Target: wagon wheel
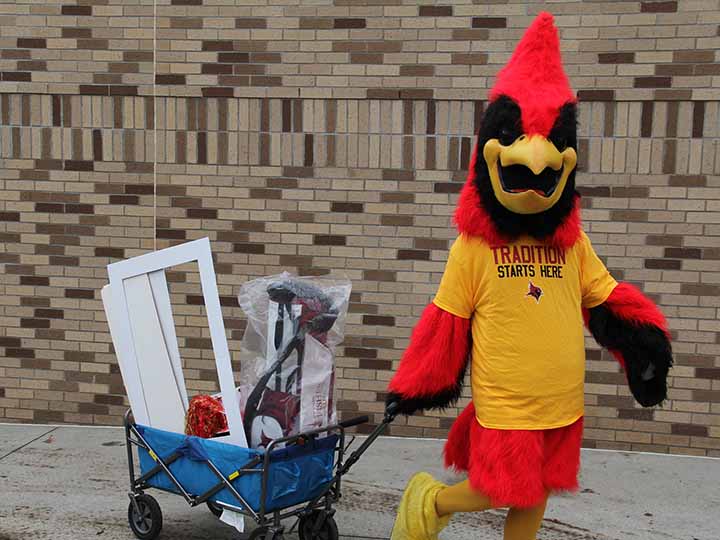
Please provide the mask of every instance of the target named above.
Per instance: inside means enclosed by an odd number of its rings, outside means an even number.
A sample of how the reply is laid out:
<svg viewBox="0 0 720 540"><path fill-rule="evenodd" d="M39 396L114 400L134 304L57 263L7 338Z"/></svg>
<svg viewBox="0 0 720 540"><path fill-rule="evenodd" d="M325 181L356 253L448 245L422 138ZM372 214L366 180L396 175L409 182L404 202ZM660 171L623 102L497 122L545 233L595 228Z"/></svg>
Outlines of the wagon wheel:
<svg viewBox="0 0 720 540"><path fill-rule="evenodd" d="M206 500L206 505L212 514L219 518L222 515L224 508L212 501L208 500L207 502Z"/></svg>
<svg viewBox="0 0 720 540"><path fill-rule="evenodd" d="M300 518L298 530L300 540L339 540L339 534L337 525L333 517L327 514L323 518L324 511L314 510L311 513Z"/></svg>
<svg viewBox="0 0 720 540"><path fill-rule="evenodd" d="M131 501L128 508L128 520L130 528L137 538L141 540L153 540L159 535L163 525L162 518L162 513L159 505L154 498L146 494L142 494L135 497L135 503Z"/></svg>

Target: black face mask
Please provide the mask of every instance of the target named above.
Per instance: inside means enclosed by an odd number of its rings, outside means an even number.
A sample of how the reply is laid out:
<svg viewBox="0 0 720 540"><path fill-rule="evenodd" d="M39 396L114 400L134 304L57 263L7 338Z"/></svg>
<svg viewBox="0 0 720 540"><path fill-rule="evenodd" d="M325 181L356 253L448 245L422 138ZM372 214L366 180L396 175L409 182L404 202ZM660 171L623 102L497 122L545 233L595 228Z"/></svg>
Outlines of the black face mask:
<svg viewBox="0 0 720 540"><path fill-rule="evenodd" d="M500 234L510 239L525 235L541 240L551 236L572 212L575 202L575 169L571 172L561 196L557 203L545 211L534 214L520 214L512 212L500 203L496 197L492 187L487 165L482 156L484 146L490 139L498 139L502 145L509 145L523 134L520 109L516 102L506 96L501 96L490 104L485 113L478 135L478 158L476 164L476 177L475 181L481 204ZM577 149L577 134L576 105L569 102L561 108L555 123L547 138L560 152L569 147ZM509 168L507 182L520 181L533 172L523 166L514 166ZM543 180L541 175L537 180L541 184ZM511 178L514 172L519 178Z"/></svg>

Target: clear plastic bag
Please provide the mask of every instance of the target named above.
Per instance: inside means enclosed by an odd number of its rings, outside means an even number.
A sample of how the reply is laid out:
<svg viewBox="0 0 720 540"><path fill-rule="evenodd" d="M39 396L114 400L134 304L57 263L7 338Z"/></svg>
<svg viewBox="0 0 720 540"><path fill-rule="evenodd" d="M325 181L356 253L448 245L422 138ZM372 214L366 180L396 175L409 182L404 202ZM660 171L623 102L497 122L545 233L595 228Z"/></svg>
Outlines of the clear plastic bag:
<svg viewBox="0 0 720 540"><path fill-rule="evenodd" d="M269 441L333 423L336 417L333 395L334 379L334 349L343 340L345 323L351 288L350 281L313 277L296 277L288 273L260 278L246 283L242 286L238 299L248 321L241 345L241 376L240 395L246 434L251 448L264 448Z"/></svg>

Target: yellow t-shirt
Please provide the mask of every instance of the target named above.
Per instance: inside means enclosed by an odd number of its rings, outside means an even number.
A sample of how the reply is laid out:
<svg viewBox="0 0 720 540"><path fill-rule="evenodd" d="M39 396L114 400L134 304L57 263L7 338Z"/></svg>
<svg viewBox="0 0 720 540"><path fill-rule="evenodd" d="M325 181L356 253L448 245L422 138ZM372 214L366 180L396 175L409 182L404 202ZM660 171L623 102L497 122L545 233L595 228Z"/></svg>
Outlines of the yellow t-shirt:
<svg viewBox="0 0 720 540"><path fill-rule="evenodd" d="M575 245L564 251L527 237L505 246L491 247L480 238L460 236L453 244L442 280L434 302L440 308L462 318L472 318L472 390L477 419L482 426L497 429L549 429L570 425L583 415L585 357L582 308L592 308L604 302L617 284L595 253L586 234L582 233Z"/></svg>

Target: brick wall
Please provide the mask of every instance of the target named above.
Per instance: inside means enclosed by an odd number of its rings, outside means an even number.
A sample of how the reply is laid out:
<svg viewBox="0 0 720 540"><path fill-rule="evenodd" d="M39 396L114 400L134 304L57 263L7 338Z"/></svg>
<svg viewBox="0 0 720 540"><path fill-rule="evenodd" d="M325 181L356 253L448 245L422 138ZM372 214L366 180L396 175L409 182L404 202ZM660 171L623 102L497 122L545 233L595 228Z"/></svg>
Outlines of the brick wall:
<svg viewBox="0 0 720 540"><path fill-rule="evenodd" d="M229 0L84 0L74 4L17 0L0 7L0 421L117 424L126 404L99 297L108 263L185 240L211 236L231 349L237 351L245 322L234 298L244 280L286 269L303 274L345 273L354 283L345 347L338 361L340 407L346 414L382 412L383 392L413 326L438 284L453 234L450 219L492 78L535 13L548 6L557 16L568 74L581 99L578 185L583 194L583 225L615 276L637 284L660 303L674 334L677 365L672 373L670 400L663 409L643 410L634 405L616 364L588 338L586 446L720 456L720 36L720 1L601 2L415 2L395 0L312 0L277 2ZM193 392L217 388L209 338L202 328L196 275L183 267L169 276L188 385ZM397 435L444 436L458 409L398 421L391 430Z"/></svg>

